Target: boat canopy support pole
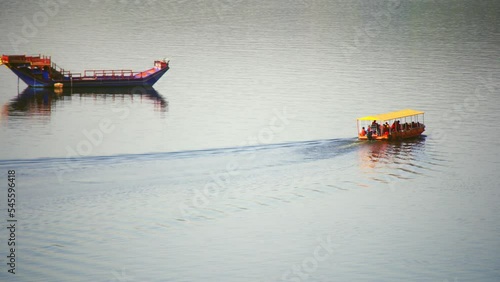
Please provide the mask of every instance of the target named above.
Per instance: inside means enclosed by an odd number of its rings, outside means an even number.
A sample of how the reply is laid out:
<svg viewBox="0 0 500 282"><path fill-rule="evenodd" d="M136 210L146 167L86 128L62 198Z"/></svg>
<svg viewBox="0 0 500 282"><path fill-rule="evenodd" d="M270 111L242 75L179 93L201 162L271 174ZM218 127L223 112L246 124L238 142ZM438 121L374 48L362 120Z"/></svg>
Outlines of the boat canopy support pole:
<svg viewBox="0 0 500 282"><path fill-rule="evenodd" d="M357 130L357 135L359 136L360 131L359 128L359 121L357 118L356 122Z"/></svg>

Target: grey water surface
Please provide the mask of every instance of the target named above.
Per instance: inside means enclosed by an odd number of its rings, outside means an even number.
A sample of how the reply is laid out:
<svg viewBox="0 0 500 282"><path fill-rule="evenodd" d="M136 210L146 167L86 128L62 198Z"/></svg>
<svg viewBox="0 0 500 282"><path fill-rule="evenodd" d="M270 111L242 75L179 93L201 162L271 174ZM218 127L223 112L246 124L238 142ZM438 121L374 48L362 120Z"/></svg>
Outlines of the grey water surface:
<svg viewBox="0 0 500 282"><path fill-rule="evenodd" d="M0 1L0 54L44 54L64 68L77 72L87 69L148 69L156 58L169 58L171 68L153 89L66 89L62 94L51 90L27 89L8 68L0 67L0 158L2 226L7 226L7 170L16 170L16 275L8 273L8 229L0 231L0 281L500 281L500 193L497 175L500 167L500 95L500 1L391 1L152 1ZM426 130L422 138L396 143L357 142L355 118L406 108L425 111Z"/></svg>

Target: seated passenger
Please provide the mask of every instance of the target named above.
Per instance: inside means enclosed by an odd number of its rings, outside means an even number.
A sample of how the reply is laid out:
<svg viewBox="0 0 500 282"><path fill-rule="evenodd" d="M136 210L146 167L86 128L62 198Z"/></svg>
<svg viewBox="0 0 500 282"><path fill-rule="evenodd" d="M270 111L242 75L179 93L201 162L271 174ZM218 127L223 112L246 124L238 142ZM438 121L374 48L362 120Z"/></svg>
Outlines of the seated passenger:
<svg viewBox="0 0 500 282"><path fill-rule="evenodd" d="M365 127L362 127L362 129L360 133L360 136L365 136L366 134Z"/></svg>

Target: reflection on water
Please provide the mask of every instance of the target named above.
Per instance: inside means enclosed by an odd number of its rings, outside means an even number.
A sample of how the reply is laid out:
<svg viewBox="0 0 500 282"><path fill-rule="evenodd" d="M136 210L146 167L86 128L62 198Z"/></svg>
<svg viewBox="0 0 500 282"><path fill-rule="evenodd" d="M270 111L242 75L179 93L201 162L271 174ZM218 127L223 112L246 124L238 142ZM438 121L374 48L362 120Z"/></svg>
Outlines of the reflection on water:
<svg viewBox="0 0 500 282"><path fill-rule="evenodd" d="M359 166L362 173L368 177L368 181L375 181L393 185L400 180L412 179L417 175L424 175L426 170L429 170L436 165L436 160L432 160L425 147L425 135L418 138L410 139L400 142L380 142L376 141L368 142L362 142L358 151L359 161Z"/></svg>
<svg viewBox="0 0 500 282"><path fill-rule="evenodd" d="M400 142L382 142L374 141L362 143L361 148L358 152L361 160L360 164L364 167L374 168L382 165L396 163L396 164L414 161L418 160L419 152L423 152L423 148L425 144L425 136L421 136L418 138L410 139Z"/></svg>
<svg viewBox="0 0 500 282"><path fill-rule="evenodd" d="M168 102L153 87L115 87L114 88L104 87L73 88L69 89L34 88L28 87L21 92L18 96L2 107L1 111L1 115L3 119L9 116L49 116L59 102L76 97L92 97L105 100L108 99L129 99L133 101L138 97L141 101L143 98L151 100L153 103L155 111L168 111Z"/></svg>
<svg viewBox="0 0 500 282"><path fill-rule="evenodd" d="M170 114L170 103L153 88L137 87L102 88L84 88L62 89L58 91L51 89L26 88L23 92L3 105L0 120L0 127L2 131L2 141L12 149L2 153L3 159L14 159L21 154L25 156L61 157L68 156L73 149L88 141L87 134L98 128L101 122L110 122L114 131L84 154L105 155L142 152L144 146L154 151L161 151L163 144L156 141L164 139L167 134L166 127L166 116ZM54 142L59 142L60 146L53 146ZM131 127L136 126L134 130L126 130ZM23 136L19 138L21 132Z"/></svg>

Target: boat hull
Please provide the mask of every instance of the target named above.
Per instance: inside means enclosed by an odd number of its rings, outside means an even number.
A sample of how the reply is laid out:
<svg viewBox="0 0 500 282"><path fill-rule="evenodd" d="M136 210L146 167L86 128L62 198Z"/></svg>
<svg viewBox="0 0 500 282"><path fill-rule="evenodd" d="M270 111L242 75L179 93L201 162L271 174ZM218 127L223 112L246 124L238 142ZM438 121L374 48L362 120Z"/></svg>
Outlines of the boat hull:
<svg viewBox="0 0 500 282"><path fill-rule="evenodd" d="M374 140L385 141L396 140L400 140L418 137L419 136L425 131L425 126L421 126L423 127L414 128L407 130L396 132L392 132L392 133L379 136L377 135L372 135L369 139L367 135L362 136L360 134L358 137L359 140Z"/></svg>
<svg viewBox="0 0 500 282"><path fill-rule="evenodd" d="M90 78L67 78L60 80L43 80L35 77L17 68L9 68L13 72L24 82L30 87L53 87L57 83L61 83L63 87L109 87L132 86L152 86L169 70L169 66L162 69L146 77L140 78L131 78L127 77L123 78L113 78L99 77L88 79Z"/></svg>

